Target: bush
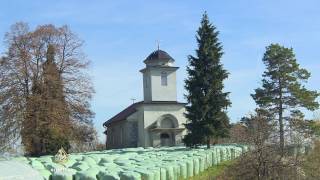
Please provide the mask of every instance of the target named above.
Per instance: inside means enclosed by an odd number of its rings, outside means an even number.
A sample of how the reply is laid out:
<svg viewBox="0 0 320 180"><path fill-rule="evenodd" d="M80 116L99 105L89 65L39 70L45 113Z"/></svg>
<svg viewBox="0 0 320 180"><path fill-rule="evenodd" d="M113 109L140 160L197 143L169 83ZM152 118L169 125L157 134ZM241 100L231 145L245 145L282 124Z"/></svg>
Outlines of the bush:
<svg viewBox="0 0 320 180"><path fill-rule="evenodd" d="M314 145L314 148L306 158L303 164L303 169L306 177L311 180L312 179L319 179L320 177L320 141L316 141Z"/></svg>
<svg viewBox="0 0 320 180"><path fill-rule="evenodd" d="M47 137L43 153L41 154L44 155L55 155L62 146L64 148L67 153L70 148L69 138L68 140L68 138L54 131L56 130L53 129L49 129L47 133Z"/></svg>

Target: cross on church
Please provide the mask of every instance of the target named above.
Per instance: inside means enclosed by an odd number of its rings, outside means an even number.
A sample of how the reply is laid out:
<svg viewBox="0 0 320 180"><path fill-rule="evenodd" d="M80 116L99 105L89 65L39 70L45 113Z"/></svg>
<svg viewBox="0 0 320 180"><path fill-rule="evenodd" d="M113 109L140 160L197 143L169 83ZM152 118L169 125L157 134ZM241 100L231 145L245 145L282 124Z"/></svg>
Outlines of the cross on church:
<svg viewBox="0 0 320 180"><path fill-rule="evenodd" d="M157 48L157 50L160 50L160 40L156 40Z"/></svg>
<svg viewBox="0 0 320 180"><path fill-rule="evenodd" d="M134 104L136 99L135 98L131 98L133 104Z"/></svg>

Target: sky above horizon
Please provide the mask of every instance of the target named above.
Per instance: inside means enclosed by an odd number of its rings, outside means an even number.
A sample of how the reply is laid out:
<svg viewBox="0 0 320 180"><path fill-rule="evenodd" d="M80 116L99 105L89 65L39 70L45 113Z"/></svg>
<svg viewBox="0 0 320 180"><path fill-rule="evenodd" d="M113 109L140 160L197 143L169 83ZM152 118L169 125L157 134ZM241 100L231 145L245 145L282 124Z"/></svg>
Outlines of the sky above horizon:
<svg viewBox="0 0 320 180"><path fill-rule="evenodd" d="M320 33L320 0L308 0L304 1L296 0L277 0L201 1L179 0L175 1L165 0L159 1L119 0L115 1L83 0L49 0L45 1L35 0L1 0L0 5L0 36L1 40L12 24L20 21L27 22L33 30L37 25L48 24L53 24L57 26L68 25L85 43L83 50L91 61L90 71L96 92L92 101L92 109L96 114L94 122L99 134L100 140L104 141L102 122L110 118L132 103L131 98L143 101L142 82L142 74L138 71L144 67L143 60L153 51L157 49L156 41L160 41L160 49L165 50L175 59L175 65L180 67L177 73L177 84L178 100L185 102L184 80L186 76L187 55L194 55L197 47L195 36L203 13L207 11L210 20L220 32L219 38L223 46L224 54L221 61L230 73L230 77L225 82L227 91L231 92L230 97L233 106L227 111L232 123L236 122L243 116L253 111L255 104L250 95L255 89L261 85L261 76L264 70L264 66L261 60L266 47L271 43L278 43L287 47L292 47L301 66L309 70L312 75L307 85L311 89L320 91L320 55L319 51ZM2 40L0 47L1 54L6 51ZM312 118L313 113L308 111L306 118Z"/></svg>

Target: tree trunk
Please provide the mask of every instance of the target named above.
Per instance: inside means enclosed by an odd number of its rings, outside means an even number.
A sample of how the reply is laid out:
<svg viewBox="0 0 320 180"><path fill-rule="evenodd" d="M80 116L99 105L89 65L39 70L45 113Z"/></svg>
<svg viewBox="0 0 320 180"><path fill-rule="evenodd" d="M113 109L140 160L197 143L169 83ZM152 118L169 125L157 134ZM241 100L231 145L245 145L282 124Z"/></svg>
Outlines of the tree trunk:
<svg viewBox="0 0 320 180"><path fill-rule="evenodd" d="M284 152L284 129L283 125L284 127L283 123L282 110L280 110L279 115L279 124L280 130L279 128L280 138L280 150L282 156Z"/></svg>
<svg viewBox="0 0 320 180"><path fill-rule="evenodd" d="M278 110L279 114L278 113L279 117L279 125L280 141L280 151L282 157L284 153L284 135L283 114L283 110L282 93L282 86L280 78L279 80L279 112Z"/></svg>
<svg viewBox="0 0 320 180"><path fill-rule="evenodd" d="M207 148L210 149L210 138L211 137L207 136L207 143L206 141L207 145Z"/></svg>

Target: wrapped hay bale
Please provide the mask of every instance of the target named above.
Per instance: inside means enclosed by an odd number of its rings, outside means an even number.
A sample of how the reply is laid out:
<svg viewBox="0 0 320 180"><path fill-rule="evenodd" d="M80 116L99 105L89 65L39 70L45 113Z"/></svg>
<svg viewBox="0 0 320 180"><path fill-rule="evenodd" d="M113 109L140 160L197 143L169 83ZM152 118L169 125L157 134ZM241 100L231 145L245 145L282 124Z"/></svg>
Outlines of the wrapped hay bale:
<svg viewBox="0 0 320 180"><path fill-rule="evenodd" d="M161 173L160 168L155 167L151 167L146 169L148 169L148 170L153 172L154 176L153 179L156 180L161 180Z"/></svg>
<svg viewBox="0 0 320 180"><path fill-rule="evenodd" d="M41 162L37 160L34 160L30 162L30 165L35 169L40 169L38 170L42 169L45 169L45 167Z"/></svg>
<svg viewBox="0 0 320 180"><path fill-rule="evenodd" d="M118 165L112 162L108 163L100 163L99 166L101 167L110 168L114 168L118 167Z"/></svg>
<svg viewBox="0 0 320 180"><path fill-rule="evenodd" d="M179 176L180 178L180 166L176 163L175 162L171 164L173 166L174 174L174 179L178 179Z"/></svg>
<svg viewBox="0 0 320 180"><path fill-rule="evenodd" d="M119 166L130 166L132 163L128 160L116 160L113 162Z"/></svg>
<svg viewBox="0 0 320 180"><path fill-rule="evenodd" d="M194 174L194 169L193 164L194 164L192 159L188 159L186 160L187 168L187 177L192 177Z"/></svg>
<svg viewBox="0 0 320 180"><path fill-rule="evenodd" d="M120 179L123 180L141 180L141 175L139 173L132 171L127 171L123 172L120 172Z"/></svg>
<svg viewBox="0 0 320 180"><path fill-rule="evenodd" d="M75 170L69 169L65 169L67 170L58 171L54 172L51 177L52 179L53 180L73 180L73 176L76 172Z"/></svg>
<svg viewBox="0 0 320 180"><path fill-rule="evenodd" d="M180 171L178 179L182 179L180 178L186 179L187 177L187 163L183 161L179 162L176 163L179 165L180 168Z"/></svg>
<svg viewBox="0 0 320 180"><path fill-rule="evenodd" d="M46 169L52 172L66 168L63 166L63 165L52 162L47 162L43 163L43 164L45 168Z"/></svg>
<svg viewBox="0 0 320 180"><path fill-rule="evenodd" d="M199 158L195 157L194 159L193 157L193 174L195 175L199 174L200 167L199 162Z"/></svg>
<svg viewBox="0 0 320 180"><path fill-rule="evenodd" d="M27 163L29 162L28 158L24 157L16 157L12 159L12 160L20 162Z"/></svg>
<svg viewBox="0 0 320 180"><path fill-rule="evenodd" d="M171 180L175 179L174 178L174 170L173 166L167 165L169 166L164 167L164 168L166 171L166 179Z"/></svg>
<svg viewBox="0 0 320 180"><path fill-rule="evenodd" d="M40 169L42 170L38 170L38 171L40 174L44 179L45 180L50 180L52 173L49 171L45 169Z"/></svg>
<svg viewBox="0 0 320 180"><path fill-rule="evenodd" d="M102 157L98 163L98 164L107 163L113 163L113 159L111 159L107 157Z"/></svg>
<svg viewBox="0 0 320 180"><path fill-rule="evenodd" d="M88 156L84 156L82 162L84 162L89 166L91 167L96 165L97 163L94 159Z"/></svg>
<svg viewBox="0 0 320 180"><path fill-rule="evenodd" d="M102 157L101 156L96 154L93 154L89 156L87 156L95 161L95 164L99 163Z"/></svg>
<svg viewBox="0 0 320 180"><path fill-rule="evenodd" d="M72 159L69 159L69 160L61 164L64 165L62 166L69 168L67 167L72 167L73 165L77 163L78 162Z"/></svg>
<svg viewBox="0 0 320 180"><path fill-rule="evenodd" d="M160 178L161 180L165 180L167 176L166 170L167 171L165 168L161 167L159 167L160 171Z"/></svg>
<svg viewBox="0 0 320 180"><path fill-rule="evenodd" d="M97 168L90 168L84 171L80 171L75 174L74 177L75 180L96 180L97 174L101 171Z"/></svg>
<svg viewBox="0 0 320 180"><path fill-rule="evenodd" d="M103 170L105 171L99 171L97 175L96 174L96 179L99 180L121 180L119 179L123 180L120 177L120 172L118 171L109 171Z"/></svg>
<svg viewBox="0 0 320 180"><path fill-rule="evenodd" d="M16 161L0 161L0 179L3 180L22 179L23 179L42 180L43 178L39 172L33 169L32 168L30 165Z"/></svg>
<svg viewBox="0 0 320 180"><path fill-rule="evenodd" d="M212 166L217 165L216 151L214 149L211 151L212 157Z"/></svg>
<svg viewBox="0 0 320 180"><path fill-rule="evenodd" d="M206 156L200 155L196 157L200 158L199 159L199 172L205 171L204 170L206 165L205 164L206 160Z"/></svg>
<svg viewBox="0 0 320 180"><path fill-rule="evenodd" d="M84 162L78 162L74 164L71 168L72 168L78 171L82 171L86 170L90 168L89 165L88 165Z"/></svg>
<svg viewBox="0 0 320 180"><path fill-rule="evenodd" d="M43 163L46 162L53 162L53 156L49 155L45 155L47 156L42 156L39 158L37 160Z"/></svg>

